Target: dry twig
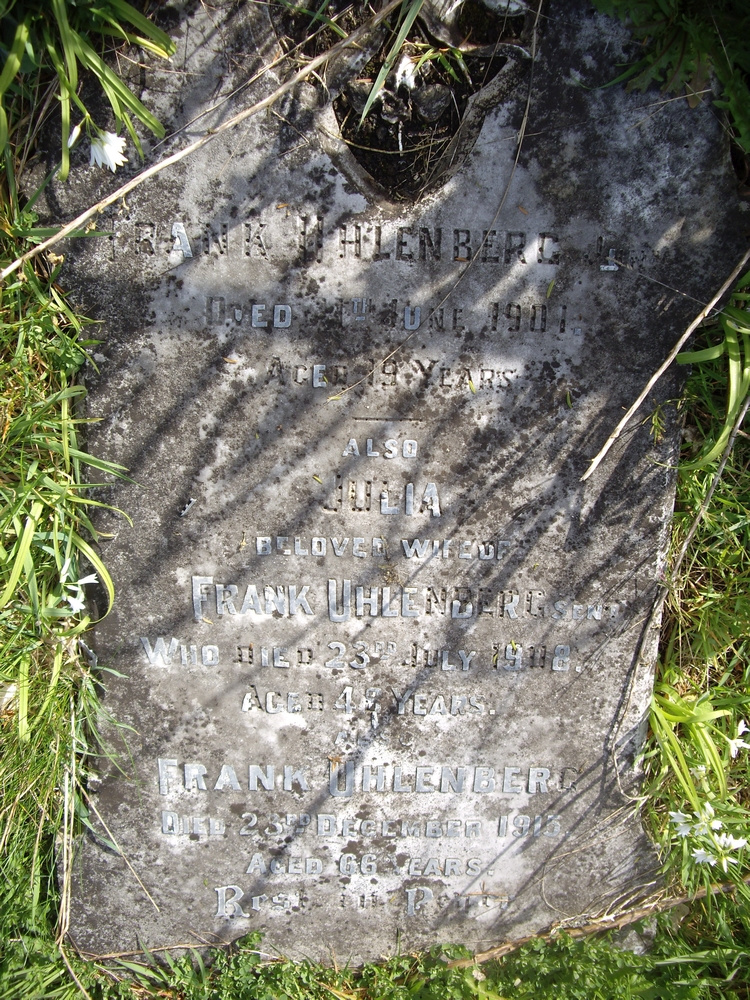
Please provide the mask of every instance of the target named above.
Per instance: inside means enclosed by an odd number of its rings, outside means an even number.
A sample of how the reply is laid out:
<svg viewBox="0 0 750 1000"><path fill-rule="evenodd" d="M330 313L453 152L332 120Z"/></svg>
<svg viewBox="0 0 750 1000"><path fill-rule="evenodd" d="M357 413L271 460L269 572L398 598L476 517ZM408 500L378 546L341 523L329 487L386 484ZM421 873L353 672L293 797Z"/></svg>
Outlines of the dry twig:
<svg viewBox="0 0 750 1000"><path fill-rule="evenodd" d="M682 905L688 904L709 895L731 892L737 886L733 881L701 888L692 896L686 895L665 899L627 912L615 918L600 918L580 927L565 929L558 924L543 934L531 935L511 942L507 942L487 951L478 953L472 958L455 960L448 963L449 967L468 967L501 958L536 940L550 941L564 929L566 934L573 939L580 939L599 933L620 929L631 924ZM750 875L743 881L750 885Z"/></svg>
<svg viewBox="0 0 750 1000"><path fill-rule="evenodd" d="M684 345L703 320L707 317L721 299L733 285L750 258L750 248L745 253L740 261L719 290L705 307L699 313L676 343L663 363L651 377L642 391L623 417L600 451L591 461L590 467L582 477L580 481L585 481L591 476L641 405L657 381L672 363Z"/></svg>

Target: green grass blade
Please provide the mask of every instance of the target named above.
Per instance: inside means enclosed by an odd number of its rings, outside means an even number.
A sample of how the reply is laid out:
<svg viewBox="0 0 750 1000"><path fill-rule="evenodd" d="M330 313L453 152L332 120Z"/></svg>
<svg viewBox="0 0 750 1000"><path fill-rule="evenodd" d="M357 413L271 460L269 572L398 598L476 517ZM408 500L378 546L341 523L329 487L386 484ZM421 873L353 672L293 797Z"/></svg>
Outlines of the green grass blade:
<svg viewBox="0 0 750 1000"><path fill-rule="evenodd" d="M9 579L4 590L0 596L0 609L4 608L14 594L24 568L25 560L30 548L36 528L36 524L44 505L38 500L33 502L31 510L27 518L23 533L16 550L14 562Z"/></svg>
<svg viewBox="0 0 750 1000"><path fill-rule="evenodd" d="M105 586L108 596L109 605L107 612L101 617L106 617L113 605L115 597L114 585L110 575L103 562L99 556L91 546L81 536L74 532L70 532L75 546L88 560L94 568L98 575L101 583Z"/></svg>
<svg viewBox="0 0 750 1000"><path fill-rule="evenodd" d="M22 742L27 742L29 738L28 712L29 694L29 678L30 656L26 654L21 656L19 664L18 680L17 709L17 724L19 740Z"/></svg>
<svg viewBox="0 0 750 1000"><path fill-rule="evenodd" d="M77 33L72 30L67 15L65 0L51 0L51 6L58 28L60 38L62 45L70 91L76 91L78 84L76 50Z"/></svg>
<svg viewBox="0 0 750 1000"><path fill-rule="evenodd" d="M695 810L699 811L699 798L690 774L690 770L678 740L669 724L663 717L661 710L654 701L651 711L651 723L654 734L674 775L683 789L686 796Z"/></svg>
<svg viewBox="0 0 750 1000"><path fill-rule="evenodd" d="M55 694L63 663L63 647L62 642L58 642L55 647L52 671L43 703L36 717L44 717Z"/></svg>
<svg viewBox="0 0 750 1000"><path fill-rule="evenodd" d="M7 115L4 108L0 102L0 147L4 150L8 149L8 141L9 135Z"/></svg>
<svg viewBox="0 0 750 1000"><path fill-rule="evenodd" d="M159 138L163 138L165 134L164 127L96 53L84 40L79 40L77 50L81 63L88 69L95 73L111 102L118 118L120 117L119 107L120 103L127 108L147 127Z"/></svg>
<svg viewBox="0 0 750 1000"><path fill-rule="evenodd" d="M360 125L362 124L375 101L389 74L398 55L401 51L404 43L422 7L423 0L411 0L395 40L377 77L369 94L360 118Z"/></svg>
<svg viewBox="0 0 750 1000"><path fill-rule="evenodd" d="M116 11L120 18L128 22L140 32L143 37L138 40L141 45L148 48L156 54L168 58L175 53L176 47L169 35L124 0L109 0L109 6Z"/></svg>
<svg viewBox="0 0 750 1000"><path fill-rule="evenodd" d="M723 341L722 343L702 350L687 352L681 352L676 357L676 362L681 365L694 364L719 358L725 353L725 345Z"/></svg>
<svg viewBox="0 0 750 1000"><path fill-rule="evenodd" d="M29 27L26 21L21 21L16 29L11 47L6 57L5 65L0 73L0 98L3 97L19 71L29 37Z"/></svg>
<svg viewBox="0 0 750 1000"><path fill-rule="evenodd" d="M719 784L719 792L721 799L726 798L727 792L727 783L724 763L715 746L714 742L702 726L690 727L694 745L698 748L701 755L706 762L706 766L711 768Z"/></svg>

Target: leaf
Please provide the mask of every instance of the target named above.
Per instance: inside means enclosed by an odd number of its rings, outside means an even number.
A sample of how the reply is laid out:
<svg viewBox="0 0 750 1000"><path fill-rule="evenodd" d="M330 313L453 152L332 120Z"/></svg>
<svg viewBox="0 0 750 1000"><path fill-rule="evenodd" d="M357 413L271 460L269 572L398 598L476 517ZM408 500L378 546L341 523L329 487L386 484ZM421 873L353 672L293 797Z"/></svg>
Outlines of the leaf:
<svg viewBox="0 0 750 1000"><path fill-rule="evenodd" d="M683 365L698 363L705 361L717 359L723 355L725 351L725 345L723 341L722 343L705 349L696 351L679 353L676 357L676 362Z"/></svg>
<svg viewBox="0 0 750 1000"><path fill-rule="evenodd" d="M165 130L163 126L147 109L111 69L103 61L89 45L79 38L77 49L81 63L96 75L110 100L117 117L122 118L120 103L126 107L147 127L159 138L164 138Z"/></svg>
<svg viewBox="0 0 750 1000"><path fill-rule="evenodd" d="M121 18L135 27L144 37L137 40L139 44L166 58L174 54L176 47L169 35L124 0L109 0L109 6L116 10Z"/></svg>
<svg viewBox="0 0 750 1000"><path fill-rule="evenodd" d="M0 98L2 97L18 73L29 36L29 25L23 21L18 24L10 50L7 55L4 67L0 76Z"/></svg>
<svg viewBox="0 0 750 1000"><path fill-rule="evenodd" d="M664 717L655 699L652 703L651 716L652 729L672 772L682 787L688 799L697 813L700 809L698 795L690 774L689 768L678 740L671 727Z"/></svg>
<svg viewBox="0 0 750 1000"><path fill-rule="evenodd" d="M411 0L410 5L404 17L395 40L377 77L369 94L360 118L360 125L362 124L373 105L389 74L397 57L401 51L408 34L422 7L423 0Z"/></svg>
<svg viewBox="0 0 750 1000"><path fill-rule="evenodd" d="M36 523L43 509L43 503L37 499L33 503L16 550L13 567L7 584L0 598L0 610L6 605L14 593L24 568L25 560L30 548L36 527Z"/></svg>
<svg viewBox="0 0 750 1000"><path fill-rule="evenodd" d="M30 656L27 653L21 656L19 664L17 701L17 719L19 740L22 742L27 742L29 738L28 711L29 677Z"/></svg>
<svg viewBox="0 0 750 1000"><path fill-rule="evenodd" d="M88 560L92 565L98 574L101 582L105 587L107 591L109 603L108 609L102 617L106 617L114 604L115 594L113 582L107 569L100 557L86 541L81 536L72 531L71 535L74 545Z"/></svg>
<svg viewBox="0 0 750 1000"><path fill-rule="evenodd" d="M67 15L65 0L51 0L52 10L57 23L60 39L62 43L65 62L67 69L67 84L71 92L75 92L78 86L76 48L80 36L71 29ZM64 136L65 141L67 144L67 136Z"/></svg>

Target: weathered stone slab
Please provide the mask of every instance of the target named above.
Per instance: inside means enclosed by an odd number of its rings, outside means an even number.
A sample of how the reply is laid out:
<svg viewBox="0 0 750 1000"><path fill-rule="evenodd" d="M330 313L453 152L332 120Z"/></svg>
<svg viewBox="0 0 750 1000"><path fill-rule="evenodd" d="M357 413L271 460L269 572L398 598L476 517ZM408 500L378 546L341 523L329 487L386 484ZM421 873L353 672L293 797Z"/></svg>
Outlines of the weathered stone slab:
<svg viewBox="0 0 750 1000"><path fill-rule="evenodd" d="M568 2L552 5L532 83L527 133L515 171L516 138L525 113L529 76L487 116L477 142L445 185L415 204L388 202L338 140L336 120L307 84L275 114L257 117L128 199L109 219L114 236L84 251L74 263L82 297L106 322L89 379L92 451L129 467L134 483L116 483L101 494L131 517L102 514L102 552L115 580L118 602L95 632L99 661L123 676L104 675L106 706L124 726L119 767L104 762L95 804L107 830L83 841L76 865L71 935L82 950L99 954L139 947L228 941L257 928L270 952L355 962L444 940L480 947L634 899L655 883L657 865L633 811L634 765L650 695L655 633L644 628L662 569L675 457L674 379L665 379L647 404L661 430L635 423L589 482L579 479L623 411L737 255L736 203L721 134L709 110L597 86L611 77L624 36L616 25ZM263 8L219 7L176 24L180 73L146 78L176 125L215 105L200 127L228 118L246 97L222 101L258 56L271 58L276 46ZM91 193L83 169L58 196L67 211Z"/></svg>

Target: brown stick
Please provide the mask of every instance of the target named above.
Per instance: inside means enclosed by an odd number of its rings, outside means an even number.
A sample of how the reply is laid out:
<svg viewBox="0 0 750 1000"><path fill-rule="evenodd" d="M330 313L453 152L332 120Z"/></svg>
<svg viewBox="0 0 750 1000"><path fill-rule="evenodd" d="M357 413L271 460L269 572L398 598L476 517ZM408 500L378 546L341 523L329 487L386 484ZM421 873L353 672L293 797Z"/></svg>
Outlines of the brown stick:
<svg viewBox="0 0 750 1000"><path fill-rule="evenodd" d="M750 248L745 253L740 261L710 302L699 313L676 343L663 363L651 377L640 394L621 420L600 451L592 460L589 468L581 478L581 482L587 480L599 465L635 413L639 408L657 381L671 364L679 352L695 330L735 282L740 273L750 259Z"/></svg>
<svg viewBox="0 0 750 1000"><path fill-rule="evenodd" d="M61 941L58 946L62 959L75 983L81 992L82 996L87 1000L92 1000L90 995L82 985L68 959Z"/></svg>
<svg viewBox="0 0 750 1000"><path fill-rule="evenodd" d="M736 882L726 882L699 889L694 894L676 897L626 912L619 917L610 919L601 918L581 927L565 929L558 924L541 934L532 935L510 942L505 943L487 951L478 953L473 958L456 960L447 963L449 967L465 968L500 958L535 940L548 941L555 937L563 930L573 939L581 939L594 934L618 929L658 913L716 894L728 892L735 888ZM742 881L746 884L750 884L750 875Z"/></svg>

